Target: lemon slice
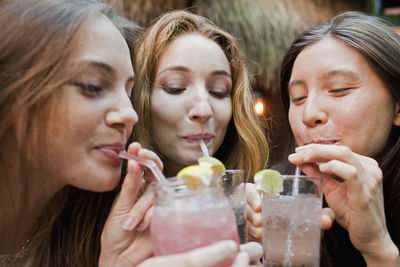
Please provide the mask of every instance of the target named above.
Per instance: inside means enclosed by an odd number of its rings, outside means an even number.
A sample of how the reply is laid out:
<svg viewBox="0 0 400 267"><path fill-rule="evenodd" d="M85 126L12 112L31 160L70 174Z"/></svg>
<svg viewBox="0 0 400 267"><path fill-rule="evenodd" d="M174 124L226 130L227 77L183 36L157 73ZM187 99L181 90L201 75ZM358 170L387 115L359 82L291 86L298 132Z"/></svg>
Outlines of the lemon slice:
<svg viewBox="0 0 400 267"><path fill-rule="evenodd" d="M275 170L269 169L265 169L256 173L254 177L254 181L256 185L256 189L261 192L271 194L275 194L283 191L283 178L279 172Z"/></svg>
<svg viewBox="0 0 400 267"><path fill-rule="evenodd" d="M216 158L212 157L202 157L198 159L199 165L202 166L210 168L216 173L221 175L221 176L225 174L225 166L221 161Z"/></svg>
<svg viewBox="0 0 400 267"><path fill-rule="evenodd" d="M212 180L214 171L211 168L198 165L192 165L184 168L178 172L177 177L178 180L183 180L186 186L189 190L192 190L209 186Z"/></svg>

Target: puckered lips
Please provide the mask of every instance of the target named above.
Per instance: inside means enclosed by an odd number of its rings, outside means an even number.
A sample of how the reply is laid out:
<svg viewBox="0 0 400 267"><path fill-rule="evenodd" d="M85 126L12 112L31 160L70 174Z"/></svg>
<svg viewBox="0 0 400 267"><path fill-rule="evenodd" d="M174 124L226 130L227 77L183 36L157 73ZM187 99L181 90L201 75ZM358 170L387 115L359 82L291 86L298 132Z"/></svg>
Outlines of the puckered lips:
<svg viewBox="0 0 400 267"><path fill-rule="evenodd" d="M201 134L197 134L187 135L183 137L183 138L189 142L193 143L197 143L198 144L202 139L205 143L209 143L214 137L215 136L209 133L199 133Z"/></svg>

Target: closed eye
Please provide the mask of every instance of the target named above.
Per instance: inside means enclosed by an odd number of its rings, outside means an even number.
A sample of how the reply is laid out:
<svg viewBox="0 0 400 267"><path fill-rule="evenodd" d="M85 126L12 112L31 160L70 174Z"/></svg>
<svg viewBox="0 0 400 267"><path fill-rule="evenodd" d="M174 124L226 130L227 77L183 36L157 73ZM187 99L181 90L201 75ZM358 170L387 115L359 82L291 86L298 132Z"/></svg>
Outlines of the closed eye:
<svg viewBox="0 0 400 267"><path fill-rule="evenodd" d="M305 96L301 96L303 97L296 97L291 99L292 103L298 104L299 103L307 97Z"/></svg>
<svg viewBox="0 0 400 267"><path fill-rule="evenodd" d="M209 93L217 98L224 98L229 96L230 95L226 92L222 91L216 91L210 90Z"/></svg>
<svg viewBox="0 0 400 267"><path fill-rule="evenodd" d="M105 90L101 87L97 85L91 84L86 84L78 82L73 82L72 85L79 87L84 93L92 95L97 95L101 93L101 92Z"/></svg>
<svg viewBox="0 0 400 267"><path fill-rule="evenodd" d="M333 94L335 96L339 96L346 95L349 91L352 88L338 88L340 89L335 89L329 90L329 93Z"/></svg>
<svg viewBox="0 0 400 267"><path fill-rule="evenodd" d="M186 88L172 87L162 86L161 88L165 91L170 94L179 94L184 91L186 90Z"/></svg>

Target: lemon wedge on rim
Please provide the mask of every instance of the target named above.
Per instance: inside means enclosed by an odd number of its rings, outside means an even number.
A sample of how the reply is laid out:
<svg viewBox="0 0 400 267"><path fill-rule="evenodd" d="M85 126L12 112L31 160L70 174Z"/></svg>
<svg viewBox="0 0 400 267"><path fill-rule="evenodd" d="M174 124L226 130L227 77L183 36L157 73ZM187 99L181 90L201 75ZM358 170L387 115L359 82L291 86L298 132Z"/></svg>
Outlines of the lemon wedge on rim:
<svg viewBox="0 0 400 267"><path fill-rule="evenodd" d="M283 177L278 171L270 169L265 169L256 173L254 177L254 181L256 185L256 189L264 193L270 194L274 194L279 193L283 191Z"/></svg>
<svg viewBox="0 0 400 267"><path fill-rule="evenodd" d="M199 165L202 166L210 168L216 173L221 175L221 176L225 174L225 170L226 170L225 166L221 161L216 158L212 157L202 157L198 159Z"/></svg>
<svg viewBox="0 0 400 267"><path fill-rule="evenodd" d="M209 186L212 180L214 172L211 168L198 165L191 165L184 168L178 172L177 177L178 180L182 180L185 184L188 189L192 190Z"/></svg>

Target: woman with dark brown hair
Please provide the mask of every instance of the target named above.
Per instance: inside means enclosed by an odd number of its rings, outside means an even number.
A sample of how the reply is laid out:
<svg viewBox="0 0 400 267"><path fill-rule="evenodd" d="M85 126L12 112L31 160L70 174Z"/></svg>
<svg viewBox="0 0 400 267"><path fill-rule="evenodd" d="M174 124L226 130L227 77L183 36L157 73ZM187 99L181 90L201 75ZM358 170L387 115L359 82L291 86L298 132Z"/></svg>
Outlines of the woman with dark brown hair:
<svg viewBox="0 0 400 267"><path fill-rule="evenodd" d="M307 175L324 177L323 191L326 204L334 213L335 219L331 229L324 232L322 258L322 266L399 266L400 228L400 70L400 36L389 26L375 17L356 12L345 12L332 19L331 23L314 28L303 33L293 42L284 59L281 72L281 95L288 114L289 122L297 145L296 152L289 156L289 162L300 166Z"/></svg>

